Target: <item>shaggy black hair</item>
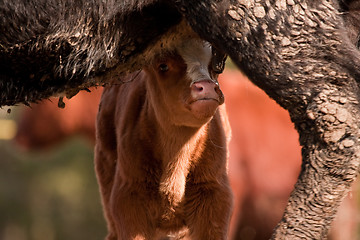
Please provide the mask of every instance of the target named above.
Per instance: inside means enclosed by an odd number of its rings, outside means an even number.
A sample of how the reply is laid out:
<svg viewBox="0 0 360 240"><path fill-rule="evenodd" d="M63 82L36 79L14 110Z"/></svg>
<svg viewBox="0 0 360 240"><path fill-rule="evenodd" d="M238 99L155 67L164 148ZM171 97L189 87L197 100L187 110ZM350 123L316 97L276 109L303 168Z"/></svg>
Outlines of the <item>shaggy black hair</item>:
<svg viewBox="0 0 360 240"><path fill-rule="evenodd" d="M117 69L118 74L129 69L139 68L130 58L142 52L147 46L155 41L172 26L180 22L181 16L176 9L163 0L157 1L149 0L145 1L135 0L124 1L120 0L107 1L93 0L3 0L0 7L0 106L32 102L65 92L69 98L83 88L103 83L101 76L122 64L122 69Z"/></svg>
<svg viewBox="0 0 360 240"><path fill-rule="evenodd" d="M65 95L70 97L80 90L112 81L124 72L138 69L145 63L141 55L149 46L156 43L162 35L185 18L204 39L218 46L229 54L236 54L229 47L231 43L224 43L222 35L228 34L223 32L228 26L222 22L225 16L220 16L232 1L228 0L219 1L215 0L192 1L168 0L111 0L107 1L89 0L0 0L0 106L22 103L26 104L56 95ZM339 5L352 42L358 45L360 28L359 0L334 0L334 5ZM241 50L245 58L248 51L256 49L267 51L267 48L259 48L264 41L263 31L259 28L250 43L245 43ZM210 13L213 5L221 2L223 9L217 5L219 12L211 16L205 13L193 13L193 9L186 9L207 4ZM276 19L266 23L270 27L284 15L277 14ZM257 65L265 64L264 59L253 59ZM246 32L248 27L246 21L241 29ZM309 4L317 4L318 1L308 0ZM213 24L214 29L202 26ZM287 27L283 25L281 31L285 31ZM236 40L236 35L228 38ZM246 72L251 75L255 73Z"/></svg>

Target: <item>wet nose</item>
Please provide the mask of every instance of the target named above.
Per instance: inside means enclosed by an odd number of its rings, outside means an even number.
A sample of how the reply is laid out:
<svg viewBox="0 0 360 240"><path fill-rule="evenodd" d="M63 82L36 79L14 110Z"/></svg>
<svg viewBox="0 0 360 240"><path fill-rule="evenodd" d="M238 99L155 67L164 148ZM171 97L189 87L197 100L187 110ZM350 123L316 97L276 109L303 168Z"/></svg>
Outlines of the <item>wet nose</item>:
<svg viewBox="0 0 360 240"><path fill-rule="evenodd" d="M192 84L191 89L192 94L193 98L198 99L214 99L219 101L221 103L222 93L218 85L219 84L217 84L210 80L201 80L203 81L199 81Z"/></svg>
<svg viewBox="0 0 360 240"><path fill-rule="evenodd" d="M210 81L206 80L201 81L197 82L196 82L192 84L192 90L194 93L203 94L213 94L211 93L216 92L215 90L218 86L214 83Z"/></svg>

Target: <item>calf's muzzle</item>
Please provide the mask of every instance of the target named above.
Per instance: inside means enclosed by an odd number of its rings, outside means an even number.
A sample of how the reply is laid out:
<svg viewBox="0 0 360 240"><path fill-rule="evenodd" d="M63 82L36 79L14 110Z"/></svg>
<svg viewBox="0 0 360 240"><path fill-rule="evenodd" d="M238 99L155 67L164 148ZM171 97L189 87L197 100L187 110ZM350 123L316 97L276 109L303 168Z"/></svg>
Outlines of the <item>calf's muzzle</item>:
<svg viewBox="0 0 360 240"><path fill-rule="evenodd" d="M205 80L201 80L192 82L191 86L191 94L194 100L213 100L218 101L219 105L223 104L224 100L224 97L222 91L220 90L218 82L210 79L203 79Z"/></svg>

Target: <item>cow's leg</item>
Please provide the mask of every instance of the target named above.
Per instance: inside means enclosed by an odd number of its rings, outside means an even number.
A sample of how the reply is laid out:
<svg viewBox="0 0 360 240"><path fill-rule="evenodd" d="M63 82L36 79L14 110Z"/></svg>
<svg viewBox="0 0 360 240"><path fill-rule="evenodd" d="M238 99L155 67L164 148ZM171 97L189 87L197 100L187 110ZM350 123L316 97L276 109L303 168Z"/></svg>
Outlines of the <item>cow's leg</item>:
<svg viewBox="0 0 360 240"><path fill-rule="evenodd" d="M186 195L187 202L185 207L186 219L186 223L190 230L189 235L191 240L226 240L227 238L228 227L230 219L232 207L232 194L229 186L227 177L224 176L224 181L214 182L199 184L190 184L187 186Z"/></svg>
<svg viewBox="0 0 360 240"><path fill-rule="evenodd" d="M97 118L96 141L96 145L94 150L95 170L100 190L104 213L107 221L108 233L107 240L116 240L117 238L115 231L114 224L109 206L109 201L114 182L115 172L116 174L117 156L116 146L117 142L116 138L114 120L115 109L116 105L114 104L105 104L108 102L116 103L116 94L112 94L109 90L105 90L101 101L106 103L104 104L100 104Z"/></svg>
<svg viewBox="0 0 360 240"><path fill-rule="evenodd" d="M107 222L108 234L106 238L108 240L116 240L117 238L114 227L112 216L110 213L109 205L109 201L111 193L113 186L116 163L113 159L116 159L116 156L112 156L112 152L108 151L104 151L98 144L95 148L95 169L98 182L100 190L102 203L104 212Z"/></svg>
<svg viewBox="0 0 360 240"><path fill-rule="evenodd" d="M130 187L125 184L118 184L115 180L110 199L110 213L114 220L116 233L118 237L117 240L155 240L157 224L156 220L159 216L158 205L159 199L153 194L151 194L146 183L132 183Z"/></svg>

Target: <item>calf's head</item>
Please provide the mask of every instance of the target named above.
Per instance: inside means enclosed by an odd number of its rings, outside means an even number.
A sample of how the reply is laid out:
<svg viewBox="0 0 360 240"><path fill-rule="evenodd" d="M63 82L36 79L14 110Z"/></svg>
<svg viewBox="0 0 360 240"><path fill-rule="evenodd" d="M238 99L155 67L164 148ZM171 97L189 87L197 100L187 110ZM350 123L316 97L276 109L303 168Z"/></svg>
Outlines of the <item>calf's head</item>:
<svg viewBox="0 0 360 240"><path fill-rule="evenodd" d="M216 111L218 106L224 103L224 97L217 80L218 73L218 69L213 69L213 55L210 43L195 39L191 39L181 43L174 49L166 52L154 58L155 60L149 65L142 69L151 77L147 81L147 85L150 90L149 95L158 118L169 123L181 126L198 127L209 121Z"/></svg>

